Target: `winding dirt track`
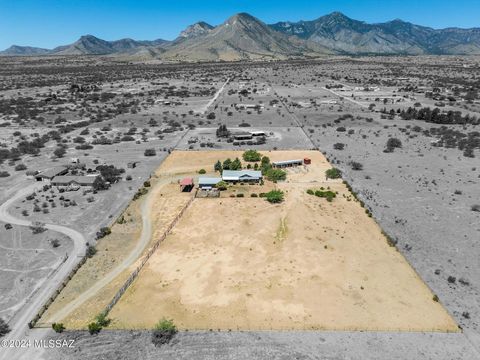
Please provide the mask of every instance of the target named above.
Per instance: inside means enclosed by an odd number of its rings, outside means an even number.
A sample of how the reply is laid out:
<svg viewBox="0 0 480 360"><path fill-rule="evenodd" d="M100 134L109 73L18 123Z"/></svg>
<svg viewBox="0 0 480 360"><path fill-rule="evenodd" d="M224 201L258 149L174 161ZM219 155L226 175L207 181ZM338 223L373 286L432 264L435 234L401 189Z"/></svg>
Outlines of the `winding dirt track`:
<svg viewBox="0 0 480 360"><path fill-rule="evenodd" d="M5 336L5 340L18 340L28 338L37 338L27 326L28 322L33 318L40 308L52 294L53 292L64 279L69 272L75 265L79 259L85 252L85 237L80 233L68 227L52 224L45 224L45 228L64 234L73 240L73 249L66 259L52 276L45 281L27 300L21 309L9 322L11 332ZM20 190L12 197L0 205L0 221L21 226L32 226L32 221L17 218L8 213L8 209L14 202L28 195L44 185L35 183ZM18 349L8 348L0 353L0 359L15 359L19 358Z"/></svg>
<svg viewBox="0 0 480 360"><path fill-rule="evenodd" d="M141 205L142 229L140 237L135 247L127 257L121 263L92 286L50 317L47 321L49 323L58 322L63 319L80 306L99 292L102 288L110 283L119 275L137 261L141 257L142 253L150 241L152 234L151 211L156 195L164 185L174 180L177 180L177 177L173 177L164 179L157 183L154 187L148 194Z"/></svg>

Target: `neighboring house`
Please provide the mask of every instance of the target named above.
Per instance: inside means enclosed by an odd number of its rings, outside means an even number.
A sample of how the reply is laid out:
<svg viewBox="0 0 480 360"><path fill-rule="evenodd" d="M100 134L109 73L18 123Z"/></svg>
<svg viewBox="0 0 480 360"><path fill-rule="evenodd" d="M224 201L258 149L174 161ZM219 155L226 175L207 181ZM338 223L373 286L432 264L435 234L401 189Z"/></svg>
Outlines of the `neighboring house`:
<svg viewBox="0 0 480 360"><path fill-rule="evenodd" d="M58 166L49 170L41 172L35 176L36 181L47 181L51 180L55 177L57 176L64 175L68 172L68 168L64 166Z"/></svg>
<svg viewBox="0 0 480 360"><path fill-rule="evenodd" d="M262 175L261 171L247 170L224 170L222 174L222 178L224 181L237 182L258 182L262 179Z"/></svg>
<svg viewBox="0 0 480 360"><path fill-rule="evenodd" d="M254 137L262 136L266 137L268 135L263 131L251 131L250 134Z"/></svg>
<svg viewBox="0 0 480 360"><path fill-rule="evenodd" d="M179 182L180 188L182 192L189 192L193 189L194 185L194 183L193 178L184 178Z"/></svg>
<svg viewBox="0 0 480 360"><path fill-rule="evenodd" d="M296 159L294 160L278 161L272 162L272 166L275 168L284 168L289 167L300 166L304 164L304 160L300 159Z"/></svg>
<svg viewBox="0 0 480 360"><path fill-rule="evenodd" d="M51 184L55 186L88 186L92 187L96 179L99 175L97 173L96 175L84 176L58 176L54 177L51 181Z"/></svg>
<svg viewBox="0 0 480 360"><path fill-rule="evenodd" d="M215 187L218 183L222 181L222 178L216 177L199 177L198 181L199 187L200 189L205 190L209 190Z"/></svg>
<svg viewBox="0 0 480 360"><path fill-rule="evenodd" d="M236 140L251 140L253 137L251 133L249 132L238 132L233 134L232 135L235 141Z"/></svg>

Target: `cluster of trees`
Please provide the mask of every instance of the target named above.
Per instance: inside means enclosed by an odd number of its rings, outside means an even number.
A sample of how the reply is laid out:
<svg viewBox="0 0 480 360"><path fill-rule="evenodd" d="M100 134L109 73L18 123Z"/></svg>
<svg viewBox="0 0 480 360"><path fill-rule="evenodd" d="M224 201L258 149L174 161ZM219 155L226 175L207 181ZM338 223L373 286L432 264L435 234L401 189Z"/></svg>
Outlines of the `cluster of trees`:
<svg viewBox="0 0 480 360"><path fill-rule="evenodd" d="M428 135L434 135L439 137L439 141L434 145L440 147L453 148L457 148L462 151L465 157L475 157L474 152L475 149L480 149L480 132L474 131L468 133L464 133L460 131L449 128L445 126L441 126L443 127L429 129L426 133Z"/></svg>
<svg viewBox="0 0 480 360"><path fill-rule="evenodd" d="M222 163L221 164L220 160L216 162L214 166L214 170L219 172L222 173L224 169L225 170L240 170L242 169L242 165L241 161L237 158L236 157L233 161L229 158Z"/></svg>
<svg viewBox="0 0 480 360"><path fill-rule="evenodd" d="M443 112L438 108L433 109L426 107L419 109L410 107L406 110L402 109L398 109L397 113L402 119L406 120L410 120L414 119L437 124L459 124L463 125L467 124L478 125L480 124L480 119L474 116L467 115L463 116L462 112L458 111L451 111Z"/></svg>
<svg viewBox="0 0 480 360"><path fill-rule="evenodd" d="M223 124L219 126L219 127L216 131L216 136L219 138L228 138L230 135L230 131L228 130L226 125Z"/></svg>

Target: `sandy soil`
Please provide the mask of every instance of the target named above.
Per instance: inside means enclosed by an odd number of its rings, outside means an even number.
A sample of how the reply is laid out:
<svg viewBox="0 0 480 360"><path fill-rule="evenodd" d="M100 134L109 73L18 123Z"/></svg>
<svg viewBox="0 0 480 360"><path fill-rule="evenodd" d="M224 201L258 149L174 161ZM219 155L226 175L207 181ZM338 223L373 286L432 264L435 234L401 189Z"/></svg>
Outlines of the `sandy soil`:
<svg viewBox="0 0 480 360"><path fill-rule="evenodd" d="M433 294L408 264L400 253L388 245L377 224L367 216L359 203L349 199L348 189L339 181L325 181L324 170L330 166L319 152L297 151L293 152L272 152L268 154L272 160L310 157L313 161L311 166L289 170L288 181L277 186L286 192L286 201L280 205L271 205L259 198L246 198L196 199L171 234L152 257L138 278L110 314L114 320L113 328L150 328L162 317L172 318L180 328L197 329L319 329L368 330L457 331L457 325L440 304L432 300ZM240 157L241 153L223 152L174 152L159 169L170 173L186 172L203 167L225 157ZM319 189L322 185L340 193L332 203L305 193L308 188Z"/></svg>

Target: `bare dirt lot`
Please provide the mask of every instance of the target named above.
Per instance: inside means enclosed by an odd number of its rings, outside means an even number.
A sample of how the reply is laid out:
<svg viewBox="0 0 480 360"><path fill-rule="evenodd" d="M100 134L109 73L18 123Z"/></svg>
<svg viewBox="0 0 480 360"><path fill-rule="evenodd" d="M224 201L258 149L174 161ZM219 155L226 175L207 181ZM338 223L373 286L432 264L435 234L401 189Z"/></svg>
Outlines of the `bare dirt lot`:
<svg viewBox="0 0 480 360"><path fill-rule="evenodd" d="M346 187L338 180L325 181L324 172L330 166L319 152L297 151L293 152L268 152L272 159L307 157L312 159L312 165L289 170L288 180L277 187L286 193L285 203L272 205L260 198L240 198L196 199L178 224L152 257L136 281L110 314L117 328L150 328L162 317L172 318L181 329L320 329L369 330L457 331L457 325L439 303L432 300L433 294L395 248L389 246L378 225L368 216L358 202L352 200ZM186 158L199 165L225 154L216 152L188 153L174 152L161 167L169 172L185 171L190 164L181 161ZM306 194L308 188L318 189L323 186L339 193L333 202ZM233 153L232 157L241 157L241 153Z"/></svg>

